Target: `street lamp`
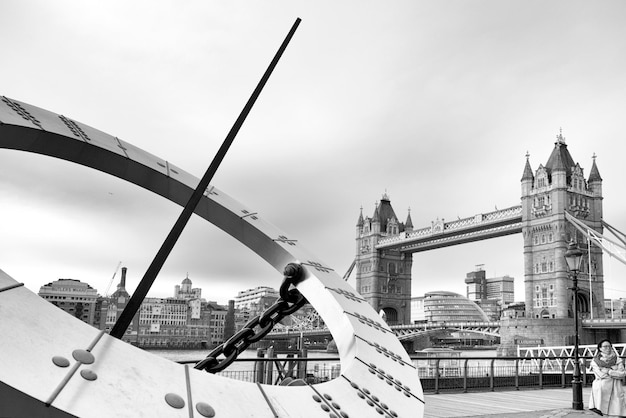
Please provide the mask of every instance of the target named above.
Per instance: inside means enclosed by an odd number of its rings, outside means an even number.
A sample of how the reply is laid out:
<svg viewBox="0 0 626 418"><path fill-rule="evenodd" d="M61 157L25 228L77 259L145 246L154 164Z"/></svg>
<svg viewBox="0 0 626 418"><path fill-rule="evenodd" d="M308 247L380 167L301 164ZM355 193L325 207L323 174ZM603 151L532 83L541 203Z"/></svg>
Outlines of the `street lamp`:
<svg viewBox="0 0 626 418"><path fill-rule="evenodd" d="M577 274L580 268L584 253L578 248L577 244L572 241L570 241L568 248L564 256L566 260L569 270L572 274L573 282L574 302L573 304L575 327L574 358L574 368L572 382L573 397L572 408L575 410L583 410L582 390L582 386L580 378L579 349L578 309L578 283Z"/></svg>

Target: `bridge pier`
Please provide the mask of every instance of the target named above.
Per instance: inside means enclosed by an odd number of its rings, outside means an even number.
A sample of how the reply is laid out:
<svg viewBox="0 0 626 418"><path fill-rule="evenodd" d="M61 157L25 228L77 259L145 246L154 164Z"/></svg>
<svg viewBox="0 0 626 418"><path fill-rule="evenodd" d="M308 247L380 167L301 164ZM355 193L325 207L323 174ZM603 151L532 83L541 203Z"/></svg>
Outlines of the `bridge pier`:
<svg viewBox="0 0 626 418"><path fill-rule="evenodd" d="M544 319L540 318L509 318L500 320L500 330L501 342L498 352L498 356L517 355L517 346L569 346L574 344L575 334L574 318L566 318ZM614 342L622 342L626 337L626 330L622 329L594 328L584 328L579 324L579 345L592 345L605 338L609 339Z"/></svg>

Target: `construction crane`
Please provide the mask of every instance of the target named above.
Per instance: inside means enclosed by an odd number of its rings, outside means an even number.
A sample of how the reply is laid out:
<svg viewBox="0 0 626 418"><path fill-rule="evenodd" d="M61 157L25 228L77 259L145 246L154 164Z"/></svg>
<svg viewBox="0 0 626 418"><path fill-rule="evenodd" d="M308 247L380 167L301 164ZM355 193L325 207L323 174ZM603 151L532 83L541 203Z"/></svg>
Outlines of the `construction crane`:
<svg viewBox="0 0 626 418"><path fill-rule="evenodd" d="M122 263L122 261L120 261L117 266L109 283L106 289L105 296L106 297L110 296L109 295L109 291L117 273Z"/></svg>
<svg viewBox="0 0 626 418"><path fill-rule="evenodd" d="M347 281L349 278L356 264L356 258L351 264L347 272L344 274L343 279L345 281Z"/></svg>

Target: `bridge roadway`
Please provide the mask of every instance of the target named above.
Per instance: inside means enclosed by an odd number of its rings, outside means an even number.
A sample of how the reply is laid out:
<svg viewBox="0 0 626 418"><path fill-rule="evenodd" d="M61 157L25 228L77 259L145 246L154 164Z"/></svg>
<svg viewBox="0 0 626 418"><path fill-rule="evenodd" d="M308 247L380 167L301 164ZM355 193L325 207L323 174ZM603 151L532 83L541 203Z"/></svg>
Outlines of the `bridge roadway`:
<svg viewBox="0 0 626 418"><path fill-rule="evenodd" d="M458 330L469 331L479 333L486 335L499 336L500 326L500 321L495 321L491 322L450 322L403 325L395 325L389 326L399 339L407 339L417 334L438 329ZM330 336L330 332L325 328L305 329L289 328L291 329L274 330L268 335L275 339L295 338L301 336L305 336L309 337L314 336L319 337ZM620 319L585 319L581 320L583 329L621 329L626 328L626 318Z"/></svg>

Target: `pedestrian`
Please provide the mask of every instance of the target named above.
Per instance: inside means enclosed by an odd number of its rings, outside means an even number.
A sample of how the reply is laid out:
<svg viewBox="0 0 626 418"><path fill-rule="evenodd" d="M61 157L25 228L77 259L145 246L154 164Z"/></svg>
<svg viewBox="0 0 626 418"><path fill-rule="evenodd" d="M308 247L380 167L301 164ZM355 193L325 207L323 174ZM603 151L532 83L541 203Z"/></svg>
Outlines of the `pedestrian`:
<svg viewBox="0 0 626 418"><path fill-rule="evenodd" d="M626 416L626 405L624 395L623 379L626 375L623 358L618 357L612 346L611 342L607 339L603 339L598 343L596 352L591 362L591 369L594 374L595 378L592 384L589 406L590 410L600 415L617 416Z"/></svg>

